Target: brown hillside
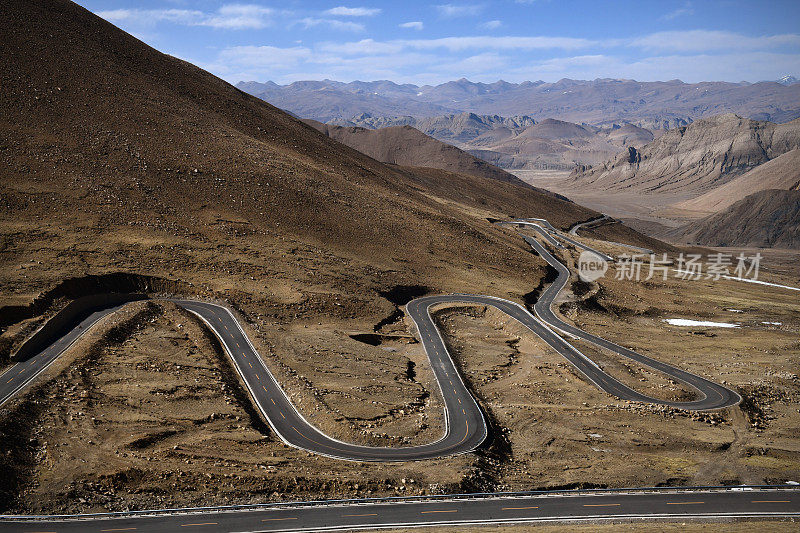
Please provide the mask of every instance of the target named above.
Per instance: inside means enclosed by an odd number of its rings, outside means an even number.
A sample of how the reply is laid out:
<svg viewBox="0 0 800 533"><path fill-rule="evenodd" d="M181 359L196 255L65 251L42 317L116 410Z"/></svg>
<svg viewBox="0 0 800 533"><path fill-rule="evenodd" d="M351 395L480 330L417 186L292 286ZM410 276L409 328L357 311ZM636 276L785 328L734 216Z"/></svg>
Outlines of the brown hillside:
<svg viewBox="0 0 800 533"><path fill-rule="evenodd" d="M375 292L396 284L421 284L439 291L527 292L541 268L515 235L486 223L485 216L544 216L563 228L577 220L591 218L593 212L522 186L492 181L497 197L481 178L462 178L461 188L389 167L331 140L279 110L182 61L160 53L75 4L62 0L11 1L0 14L3 53L0 62L4 95L0 105L0 157L4 170L0 184L3 293L7 301L24 301L62 278L109 271L129 271L182 279L220 291L234 287L263 302L277 294L343 291L342 297L376 299ZM311 312L315 305L300 304L291 314ZM25 269L32 260L41 262L42 268ZM302 250L315 250L311 260L303 258ZM376 312L367 306L358 307L364 313Z"/></svg>
<svg viewBox="0 0 800 533"><path fill-rule="evenodd" d="M671 236L680 241L710 246L767 247L800 249L800 190L779 190L767 189L750 195L718 213L686 225L673 232Z"/></svg>
<svg viewBox="0 0 800 533"><path fill-rule="evenodd" d="M401 126L382 128L373 130L357 127L342 127L305 119L304 122L333 139L382 162L406 166L435 168L483 177L524 186L529 186L517 177L453 146L437 140L410 126Z"/></svg>
<svg viewBox="0 0 800 533"><path fill-rule="evenodd" d="M767 189L795 190L800 188L800 148L796 148L762 164L733 180L696 198L677 204L677 208L705 213L713 213L727 208L736 202L753 193Z"/></svg>
<svg viewBox="0 0 800 533"><path fill-rule="evenodd" d="M800 118L784 125L745 119L733 114L726 114L696 121L688 126L671 130L640 149L629 148L610 161L573 175L574 187L635 192L699 194L724 184L747 171L800 145Z"/></svg>

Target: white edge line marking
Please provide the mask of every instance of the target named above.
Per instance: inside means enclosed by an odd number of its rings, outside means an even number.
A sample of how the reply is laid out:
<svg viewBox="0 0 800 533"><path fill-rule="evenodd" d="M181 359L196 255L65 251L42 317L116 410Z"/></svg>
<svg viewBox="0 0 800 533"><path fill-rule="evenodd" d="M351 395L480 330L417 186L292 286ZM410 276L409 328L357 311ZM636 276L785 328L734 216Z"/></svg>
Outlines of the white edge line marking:
<svg viewBox="0 0 800 533"><path fill-rule="evenodd" d="M317 531L338 531L372 529L418 528L435 526L456 525L474 525L501 523L507 524L535 522L577 522L598 520L609 521L640 519L662 520L667 519L718 518L777 517L782 516L787 517L800 516L800 512L766 512L762 513L704 513L682 514L641 514L601 515L583 515L579 516L569 515L550 517L530 517L526 518L458 520L407 523L399 522L388 524L364 524L300 528L282 529L263 529L239 531L233 533L283 533Z"/></svg>
<svg viewBox="0 0 800 533"><path fill-rule="evenodd" d="M0 407L16 395L20 390L24 388L32 381L46 370L65 352L86 335L93 327L112 313L108 312L103 314L90 324L77 336L67 345L63 348L45 365L12 391L0 400ZM7 370L7 371L18 366L23 362L18 362ZM41 354L28 359L30 360ZM133 303L135 300L127 303Z"/></svg>

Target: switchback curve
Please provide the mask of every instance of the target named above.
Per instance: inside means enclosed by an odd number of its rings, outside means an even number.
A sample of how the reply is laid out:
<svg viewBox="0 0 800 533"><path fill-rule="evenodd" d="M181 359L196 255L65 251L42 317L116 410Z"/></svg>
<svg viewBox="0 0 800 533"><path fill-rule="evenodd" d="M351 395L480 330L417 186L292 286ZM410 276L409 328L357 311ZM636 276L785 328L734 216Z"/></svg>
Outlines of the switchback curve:
<svg viewBox="0 0 800 533"><path fill-rule="evenodd" d="M223 305L187 299L170 300L199 317L219 339L249 391L254 402L275 432L289 445L338 459L358 461L402 461L423 460L469 452L480 446L487 436L488 430L483 413L464 383L431 316L430 307L442 304L467 304L493 307L515 319L545 341L599 388L621 399L667 405L689 410L706 410L723 408L738 403L741 399L734 391L703 378L642 355L584 331L561 320L551 310L552 303L569 278L569 269L559 261L537 240L526 236L525 241L558 272L558 277L543 293L534 306L535 317L524 307L511 301L491 296L461 294L428 296L413 300L407 304L406 311L417 327L422 346L428 356L444 402L445 432L436 442L410 447L371 447L342 442L323 433L301 415L268 369L231 311ZM554 330L582 339L666 374L698 391L701 398L688 402L672 402L646 396L626 386L605 372L594 362L559 335ZM98 321L120 309L123 304L98 308L33 357L14 365L0 376L0 406L18 393ZM536 230L552 245L563 248L556 236L601 256L600 252L558 233L543 218L519 222Z"/></svg>

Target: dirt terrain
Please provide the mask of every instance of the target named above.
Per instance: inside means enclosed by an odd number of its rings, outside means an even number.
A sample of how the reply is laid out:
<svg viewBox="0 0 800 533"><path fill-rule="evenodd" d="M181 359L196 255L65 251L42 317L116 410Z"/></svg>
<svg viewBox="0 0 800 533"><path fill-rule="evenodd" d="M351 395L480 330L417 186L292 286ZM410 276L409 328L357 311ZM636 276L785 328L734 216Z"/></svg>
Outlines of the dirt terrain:
<svg viewBox="0 0 800 533"><path fill-rule="evenodd" d="M770 247L793 249L800 249L800 190L767 189L754 193L734 203L729 207L709 216L687 224L669 232L667 237L678 242L697 243L714 246L731 246Z"/></svg>
<svg viewBox="0 0 800 533"><path fill-rule="evenodd" d="M459 366L492 423L494 439L487 449L469 455L410 464L356 464L312 455L284 446L257 416L224 355L192 317L168 304L135 303L64 356L34 392L3 408L3 441L18 444L5 460L15 474L4 488L5 509L20 512L63 512L349 496L420 494L459 491L621 486L774 483L800 479L800 453L794 429L800 424L798 376L800 313L793 293L732 282L679 281L638 283L604 278L597 287L576 286L559 306L565 316L590 331L739 390L746 400L740 407L704 414L618 401L594 388L537 338L497 311L476 307L447 307L435 313ZM242 316L258 350L305 415L337 438L388 446L433 440L441 433L441 407L426 359L406 319L398 315L376 330L355 327L359 321L332 316L281 324L268 316ZM663 398L683 397L687 392L655 373L586 349L604 368L630 385ZM740 329L668 327L661 319L676 317L740 323Z"/></svg>
<svg viewBox="0 0 800 533"><path fill-rule="evenodd" d="M563 229L598 213L526 187L439 170L387 166L335 142L280 111L179 60L165 56L65 0L15 0L0 15L4 53L0 55L5 96L0 102L0 160L6 170L0 181L0 354L4 359L49 316L102 277L104 290L175 294L225 302L235 310L262 356L306 416L338 438L384 445L428 441L442 430L437 391L401 306L426 293L473 292L524 301L549 271L514 232L486 220L540 215ZM696 415L618 402L588 385L544 345L502 318L480 310L442 315L443 326L468 379L495 426L493 441L476 454L412 464L359 464L310 455L282 445L256 414L224 355L193 319L171 305L136 303L100 326L51 367L32 390L0 408L0 509L5 512L54 513L347 496L609 485L776 482L797 478L797 296L756 287L676 284L631 287L608 281L601 292L577 290L588 299L564 310L587 328L741 389L748 400L743 407L712 415ZM739 330L690 331L665 327L659 318L689 309L699 317L747 321ZM659 378L606 361L653 390L681 394ZM745 312L728 316L728 306Z"/></svg>

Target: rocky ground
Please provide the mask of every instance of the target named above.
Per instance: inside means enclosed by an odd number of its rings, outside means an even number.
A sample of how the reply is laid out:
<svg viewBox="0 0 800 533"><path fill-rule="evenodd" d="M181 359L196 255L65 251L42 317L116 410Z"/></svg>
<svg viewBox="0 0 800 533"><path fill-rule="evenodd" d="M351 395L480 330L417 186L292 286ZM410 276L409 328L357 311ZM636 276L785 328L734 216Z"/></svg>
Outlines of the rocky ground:
<svg viewBox="0 0 800 533"><path fill-rule="evenodd" d="M480 307L446 307L435 313L459 366L492 423L494 439L487 448L471 455L410 464L357 464L310 455L282 445L255 412L223 353L192 317L168 303L135 303L100 327L55 364L32 392L2 408L2 440L11 444L2 462L13 472L3 489L5 509L16 512L68 512L348 496L394 495L483 490L521 490L562 487L777 483L800 479L800 450L794 429L800 424L798 378L800 314L794 293L731 282L625 282L608 277L587 288L576 284L559 305L564 316L586 329L683 368L728 384L741 392L746 401L739 407L701 414L616 400L593 387L537 338L497 311ZM441 434L441 408L427 360L402 314L394 313L369 328L340 316L284 323L264 314L240 315L259 352L306 416L339 439L391 446L434 440ZM683 388L643 368L582 347L612 374L647 393L666 398L686 397ZM662 319L676 317L738 322L737 329L683 328L666 325Z"/></svg>

